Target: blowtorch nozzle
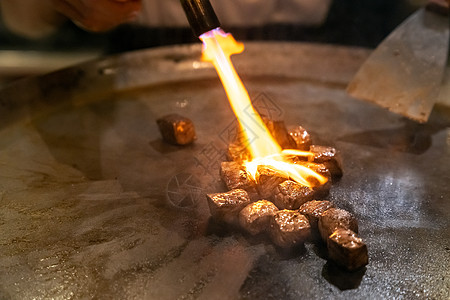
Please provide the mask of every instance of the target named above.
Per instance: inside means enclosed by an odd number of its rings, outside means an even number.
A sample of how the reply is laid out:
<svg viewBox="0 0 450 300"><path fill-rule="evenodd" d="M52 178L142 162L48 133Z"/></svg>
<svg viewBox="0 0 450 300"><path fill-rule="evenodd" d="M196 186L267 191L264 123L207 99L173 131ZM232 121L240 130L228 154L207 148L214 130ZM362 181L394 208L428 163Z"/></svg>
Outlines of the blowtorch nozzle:
<svg viewBox="0 0 450 300"><path fill-rule="evenodd" d="M180 0L190 25L195 35L198 37L204 33L221 26L217 17L209 0Z"/></svg>

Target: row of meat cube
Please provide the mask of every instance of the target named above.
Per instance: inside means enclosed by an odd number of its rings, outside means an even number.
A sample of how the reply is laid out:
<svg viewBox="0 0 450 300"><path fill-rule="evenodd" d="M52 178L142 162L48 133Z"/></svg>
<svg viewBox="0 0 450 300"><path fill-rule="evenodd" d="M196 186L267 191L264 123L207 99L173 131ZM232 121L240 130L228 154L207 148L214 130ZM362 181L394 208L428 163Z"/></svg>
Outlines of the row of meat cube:
<svg viewBox="0 0 450 300"><path fill-rule="evenodd" d="M326 200L322 201L313 200L305 202L297 210L285 209L280 209L270 201L264 200L252 201L246 191L241 189L236 189L223 193L208 194L207 198L212 216L215 220L235 226L237 225L252 235L268 233L273 243L282 248L292 248L303 245L304 243L321 239L327 244L329 258L349 270L357 270L368 263L367 245L357 236L358 228L357 221L349 212L334 207L332 203Z"/></svg>
<svg viewBox="0 0 450 300"><path fill-rule="evenodd" d="M228 157L233 161L221 163L221 176L230 192L206 195L212 216L218 220L231 224L238 224L249 233L255 235L267 231L274 243L281 247L292 247L303 244L307 241L316 239L318 235L326 242L330 258L350 270L354 270L366 265L368 261L367 248L361 239L357 237L358 226L356 220L349 212L335 208L331 202L312 200L324 197L328 194L332 181L342 176L342 172L335 148L312 145L312 141L308 132L300 126L288 132L283 121L274 121L262 115L264 122L271 134L283 149L296 149L310 151L314 154L313 162L299 160L294 162L312 169L328 179L328 183L311 188L304 186L290 180L283 173L266 166L258 166L256 181L251 178L241 163L249 157L246 147L246 143L238 142L230 144L228 151ZM192 143L196 138L195 130L192 121L184 117L174 114L160 118L157 122L163 138L167 142L177 145L184 145ZM269 200L259 200L253 203L250 198L257 199L262 197Z"/></svg>
<svg viewBox="0 0 450 300"><path fill-rule="evenodd" d="M242 162L250 158L245 140L239 139L228 146L228 161L221 163L220 175L229 192L212 194L207 195L208 202L212 217L218 221L239 227L253 235L267 233L275 245L284 248L292 248L302 245L306 242L323 240L327 246L330 259L349 270L356 270L367 264L368 260L367 245L357 236L358 228L357 221L349 212L337 208L329 201L320 201L328 196L332 181L338 180L343 174L340 160L337 150L332 147L313 145L311 137L303 127L298 126L288 131L283 121L274 121L262 115L264 123L273 137L283 149L294 149L309 151L313 154L313 158L293 158L292 163L301 165L309 168L328 179L325 184L308 187L291 180L282 172L276 170L269 166L258 166L255 178L251 178Z"/></svg>

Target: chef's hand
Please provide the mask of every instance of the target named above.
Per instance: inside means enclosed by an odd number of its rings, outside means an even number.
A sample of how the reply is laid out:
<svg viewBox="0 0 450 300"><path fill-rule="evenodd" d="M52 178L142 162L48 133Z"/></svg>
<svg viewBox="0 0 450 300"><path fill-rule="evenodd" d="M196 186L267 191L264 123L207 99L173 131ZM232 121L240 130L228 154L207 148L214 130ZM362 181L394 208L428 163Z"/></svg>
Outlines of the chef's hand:
<svg viewBox="0 0 450 300"><path fill-rule="evenodd" d="M133 20L137 15L141 8L141 0L51 0L55 10L69 18L76 24L86 30L96 32L106 31L115 27L120 24Z"/></svg>

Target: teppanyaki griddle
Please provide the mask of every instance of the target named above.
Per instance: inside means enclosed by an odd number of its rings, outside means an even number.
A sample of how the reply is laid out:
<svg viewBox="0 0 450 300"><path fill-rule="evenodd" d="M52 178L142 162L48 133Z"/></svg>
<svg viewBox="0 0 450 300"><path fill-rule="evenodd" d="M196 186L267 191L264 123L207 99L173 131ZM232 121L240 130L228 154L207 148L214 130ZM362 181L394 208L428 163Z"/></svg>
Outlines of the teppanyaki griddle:
<svg viewBox="0 0 450 300"><path fill-rule="evenodd" d="M246 51L233 59L255 105L261 113L283 119L289 125L302 125L310 131L316 144L335 146L342 153L344 177L333 187L329 198L339 207L349 210L360 220L360 235L368 244L370 259L368 267L355 273L346 273L326 261L324 247L308 244L302 253L285 253L274 248L270 242L220 228L210 221L204 193L223 191L217 172L236 123L219 80L210 65L199 61L200 45L172 47L128 53L95 61L46 75L21 81L0 90L0 299L58 298L63 299L231 299L235 298L256 299L375 299L386 298L448 299L450 295L450 200L450 111L443 107L436 108L427 124L419 125L368 103L352 99L345 92L345 86L368 55L369 50L312 44L248 43ZM194 145L181 148L162 143L155 121L159 116L175 112L188 117L195 122L198 138Z"/></svg>

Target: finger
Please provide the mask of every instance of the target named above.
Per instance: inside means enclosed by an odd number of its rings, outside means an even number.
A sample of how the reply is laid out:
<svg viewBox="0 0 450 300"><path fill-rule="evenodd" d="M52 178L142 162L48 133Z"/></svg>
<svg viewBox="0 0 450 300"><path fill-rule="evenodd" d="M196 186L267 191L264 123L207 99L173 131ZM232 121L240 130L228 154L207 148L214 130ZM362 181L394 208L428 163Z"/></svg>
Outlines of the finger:
<svg viewBox="0 0 450 300"><path fill-rule="evenodd" d="M76 25L82 29L88 31L101 31L96 28L99 27L96 22L89 18L86 13L89 12L89 8L86 8L83 3L79 0L51 0L56 10L70 19Z"/></svg>
<svg viewBox="0 0 450 300"><path fill-rule="evenodd" d="M68 2L64 0L52 0L55 10L72 20L76 20L80 21L83 19L83 15L81 11L76 8L75 6Z"/></svg>
<svg viewBox="0 0 450 300"><path fill-rule="evenodd" d="M127 13L139 11L141 8L142 4L141 0L105 0L110 4L110 8L115 11L120 12Z"/></svg>
<svg viewBox="0 0 450 300"><path fill-rule="evenodd" d="M135 18L138 14L141 9L141 0L84 0L87 1L97 1L98 7L102 7L102 9L98 11L98 15L97 13L98 18L102 18L106 20L115 20L119 22L123 22L128 21Z"/></svg>
<svg viewBox="0 0 450 300"><path fill-rule="evenodd" d="M115 0L52 0L57 10L71 19L80 27L87 30L96 32L108 30L120 24L134 19L141 7L141 0L128 0L124 2Z"/></svg>
<svg viewBox="0 0 450 300"><path fill-rule="evenodd" d="M76 10L82 14L87 10L89 9L88 5L87 7L84 0L59 0L57 1L62 1L67 3L67 4L71 6Z"/></svg>

